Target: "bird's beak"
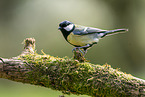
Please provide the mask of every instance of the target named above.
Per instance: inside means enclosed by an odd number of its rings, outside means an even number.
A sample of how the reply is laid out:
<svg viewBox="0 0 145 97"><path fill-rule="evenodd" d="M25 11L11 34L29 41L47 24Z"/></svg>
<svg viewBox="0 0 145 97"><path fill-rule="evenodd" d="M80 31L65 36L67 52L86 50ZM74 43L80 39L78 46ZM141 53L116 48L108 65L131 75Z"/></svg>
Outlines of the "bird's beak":
<svg viewBox="0 0 145 97"><path fill-rule="evenodd" d="M63 28L59 27L58 30L62 29Z"/></svg>

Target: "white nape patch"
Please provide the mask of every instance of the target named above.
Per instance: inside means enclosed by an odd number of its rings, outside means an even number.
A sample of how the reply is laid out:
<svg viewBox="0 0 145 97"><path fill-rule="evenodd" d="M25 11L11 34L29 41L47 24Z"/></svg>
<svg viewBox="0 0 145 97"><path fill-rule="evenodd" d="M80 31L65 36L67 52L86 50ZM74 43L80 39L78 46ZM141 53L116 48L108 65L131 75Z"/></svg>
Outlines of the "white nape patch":
<svg viewBox="0 0 145 97"><path fill-rule="evenodd" d="M71 31L73 29L74 25L75 24L71 24L63 28L67 31Z"/></svg>

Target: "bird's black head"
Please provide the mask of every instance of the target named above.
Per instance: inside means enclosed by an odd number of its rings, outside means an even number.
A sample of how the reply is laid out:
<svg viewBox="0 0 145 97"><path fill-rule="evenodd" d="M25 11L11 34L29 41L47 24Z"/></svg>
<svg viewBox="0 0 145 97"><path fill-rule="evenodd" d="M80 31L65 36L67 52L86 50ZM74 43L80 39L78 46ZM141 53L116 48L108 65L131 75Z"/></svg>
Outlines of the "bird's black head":
<svg viewBox="0 0 145 97"><path fill-rule="evenodd" d="M63 31L68 31L69 32L73 30L75 26L72 22L68 21L64 21L59 24L59 28L58 29L62 31L65 30Z"/></svg>

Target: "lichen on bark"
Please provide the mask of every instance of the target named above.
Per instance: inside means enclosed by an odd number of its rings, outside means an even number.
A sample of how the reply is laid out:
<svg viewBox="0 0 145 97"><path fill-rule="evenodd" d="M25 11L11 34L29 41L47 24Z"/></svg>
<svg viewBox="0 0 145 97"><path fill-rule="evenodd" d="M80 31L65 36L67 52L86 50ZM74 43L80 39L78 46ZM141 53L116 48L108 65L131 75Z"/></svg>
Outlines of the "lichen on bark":
<svg viewBox="0 0 145 97"><path fill-rule="evenodd" d="M66 57L62 58L55 57L45 54L42 50L42 55L38 54L35 51L35 41L30 39L27 39L24 41L28 40L32 42L26 42L24 43L29 43L33 44L28 46L30 47L25 47L25 48L21 55L8 59L1 58L0 65L0 78L4 78L20 82L43 86L52 89L61 91L66 94L71 94L71 93L79 95L88 95L94 97L123 97L127 96L134 97L141 97L145 96L145 80L139 79L129 74L124 73L119 70L115 69L113 69L110 65L106 64L102 66L98 64L92 64L88 62L80 62L74 58L70 58Z"/></svg>

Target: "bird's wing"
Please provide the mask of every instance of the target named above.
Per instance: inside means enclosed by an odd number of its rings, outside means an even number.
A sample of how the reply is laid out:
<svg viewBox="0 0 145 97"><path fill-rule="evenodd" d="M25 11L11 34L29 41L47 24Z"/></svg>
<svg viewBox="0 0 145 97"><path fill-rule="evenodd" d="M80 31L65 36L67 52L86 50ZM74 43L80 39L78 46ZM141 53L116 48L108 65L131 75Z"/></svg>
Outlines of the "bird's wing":
<svg viewBox="0 0 145 97"><path fill-rule="evenodd" d="M81 26L77 26L73 32L75 35L86 35L95 33L99 33L106 32L108 30L97 29L99 28L87 27Z"/></svg>

